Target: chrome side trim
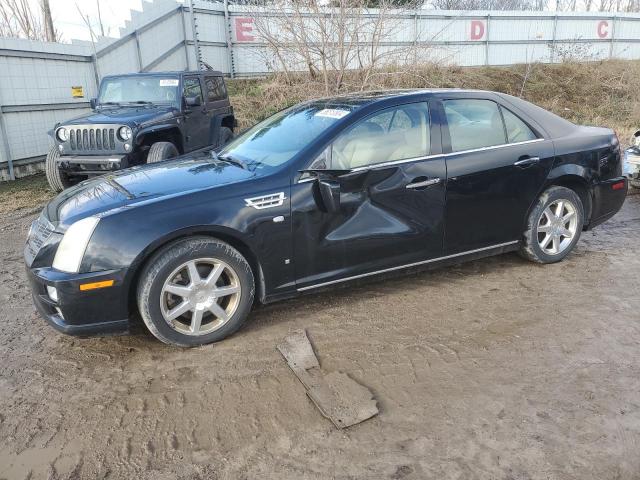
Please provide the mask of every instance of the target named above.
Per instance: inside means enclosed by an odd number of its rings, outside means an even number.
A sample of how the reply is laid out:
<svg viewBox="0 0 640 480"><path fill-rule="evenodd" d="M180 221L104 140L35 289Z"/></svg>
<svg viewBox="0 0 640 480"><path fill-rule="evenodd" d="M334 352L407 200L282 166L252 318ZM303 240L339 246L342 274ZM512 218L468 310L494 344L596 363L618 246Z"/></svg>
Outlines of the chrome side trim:
<svg viewBox="0 0 640 480"><path fill-rule="evenodd" d="M351 172L357 172L371 169L382 168L395 165L444 157L449 157L464 154L485 151L513 146L540 142L547 140L544 138L538 138L536 139L513 143L504 144L467 150L441 154L430 155L399 160L357 167L351 170ZM296 183L302 183L316 180L312 176L296 181Z"/></svg>
<svg viewBox="0 0 640 480"><path fill-rule="evenodd" d="M469 153L485 151L502 148L519 145L541 142L546 140L543 138L538 138L536 139L513 143L504 144L479 148L448 153L442 155L446 157L452 156Z"/></svg>
<svg viewBox="0 0 640 480"><path fill-rule="evenodd" d="M406 187L408 189L415 189L419 188L426 187L438 184L441 182L441 178L436 178L432 179L421 182L407 184Z"/></svg>
<svg viewBox="0 0 640 480"><path fill-rule="evenodd" d="M299 292L330 285L375 275L412 267L449 259L493 249L513 245L520 242L517 240L481 248L445 256L418 262L403 265L380 270L339 279L299 288L297 290Z"/></svg>

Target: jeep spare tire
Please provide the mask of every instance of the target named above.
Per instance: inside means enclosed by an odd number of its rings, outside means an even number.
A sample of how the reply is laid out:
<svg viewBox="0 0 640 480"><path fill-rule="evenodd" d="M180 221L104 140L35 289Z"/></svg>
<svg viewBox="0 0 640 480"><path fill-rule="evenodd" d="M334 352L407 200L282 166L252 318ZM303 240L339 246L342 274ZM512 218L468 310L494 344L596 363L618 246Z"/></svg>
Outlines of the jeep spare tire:
<svg viewBox="0 0 640 480"><path fill-rule="evenodd" d="M60 192L74 184L66 173L60 170L58 163L58 159L60 158L60 154L55 145L47 154L45 162L45 172L47 180L51 188L55 192Z"/></svg>
<svg viewBox="0 0 640 480"><path fill-rule="evenodd" d="M170 142L155 142L151 147L148 153L147 160L148 164L160 162L175 157L179 155L178 151L174 144Z"/></svg>

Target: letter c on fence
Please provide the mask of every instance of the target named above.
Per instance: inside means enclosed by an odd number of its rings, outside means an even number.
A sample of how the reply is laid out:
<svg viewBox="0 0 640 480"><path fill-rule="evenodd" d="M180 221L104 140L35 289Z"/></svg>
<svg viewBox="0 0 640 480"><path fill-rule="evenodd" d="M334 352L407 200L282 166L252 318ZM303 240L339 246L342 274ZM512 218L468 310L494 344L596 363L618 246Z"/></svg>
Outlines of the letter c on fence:
<svg viewBox="0 0 640 480"><path fill-rule="evenodd" d="M598 23L597 28L597 34L599 38L607 38L609 34L609 30L608 29L609 25L608 21L604 20L603 20Z"/></svg>
<svg viewBox="0 0 640 480"><path fill-rule="evenodd" d="M253 32L253 18L241 17L235 18L235 24L236 40L239 42L251 42L255 40L255 36L250 34Z"/></svg>
<svg viewBox="0 0 640 480"><path fill-rule="evenodd" d="M472 20L470 26L470 40L480 40L484 37L485 33L485 22L481 20Z"/></svg>

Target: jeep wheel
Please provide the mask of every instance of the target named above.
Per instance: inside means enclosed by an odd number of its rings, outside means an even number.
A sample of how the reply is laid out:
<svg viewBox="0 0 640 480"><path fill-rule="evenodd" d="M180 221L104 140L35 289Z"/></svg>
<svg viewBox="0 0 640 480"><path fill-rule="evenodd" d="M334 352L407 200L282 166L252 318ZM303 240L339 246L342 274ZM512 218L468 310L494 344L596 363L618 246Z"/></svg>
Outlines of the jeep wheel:
<svg viewBox="0 0 640 480"><path fill-rule="evenodd" d="M221 147L225 145L230 141L233 139L233 133L231 129L227 127L220 127L218 138L218 140L217 147Z"/></svg>
<svg viewBox="0 0 640 480"><path fill-rule="evenodd" d="M157 142L152 145L147 156L147 164L155 163L167 160L174 157L178 156L179 152L173 143L169 142Z"/></svg>
<svg viewBox="0 0 640 480"><path fill-rule="evenodd" d="M58 166L58 160L60 155L56 147L54 145L47 155L45 162L45 172L47 180L51 188L55 192L60 192L76 183L63 171L62 172Z"/></svg>

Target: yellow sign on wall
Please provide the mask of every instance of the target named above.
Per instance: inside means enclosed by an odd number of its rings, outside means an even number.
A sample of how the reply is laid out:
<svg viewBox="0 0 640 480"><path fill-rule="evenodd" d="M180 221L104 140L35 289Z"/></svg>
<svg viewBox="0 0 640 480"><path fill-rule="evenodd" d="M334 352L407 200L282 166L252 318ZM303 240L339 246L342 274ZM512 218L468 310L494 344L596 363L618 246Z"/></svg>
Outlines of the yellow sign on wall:
<svg viewBox="0 0 640 480"><path fill-rule="evenodd" d="M71 93L73 98L82 98L84 97L83 88L82 86L72 86L71 89Z"/></svg>

